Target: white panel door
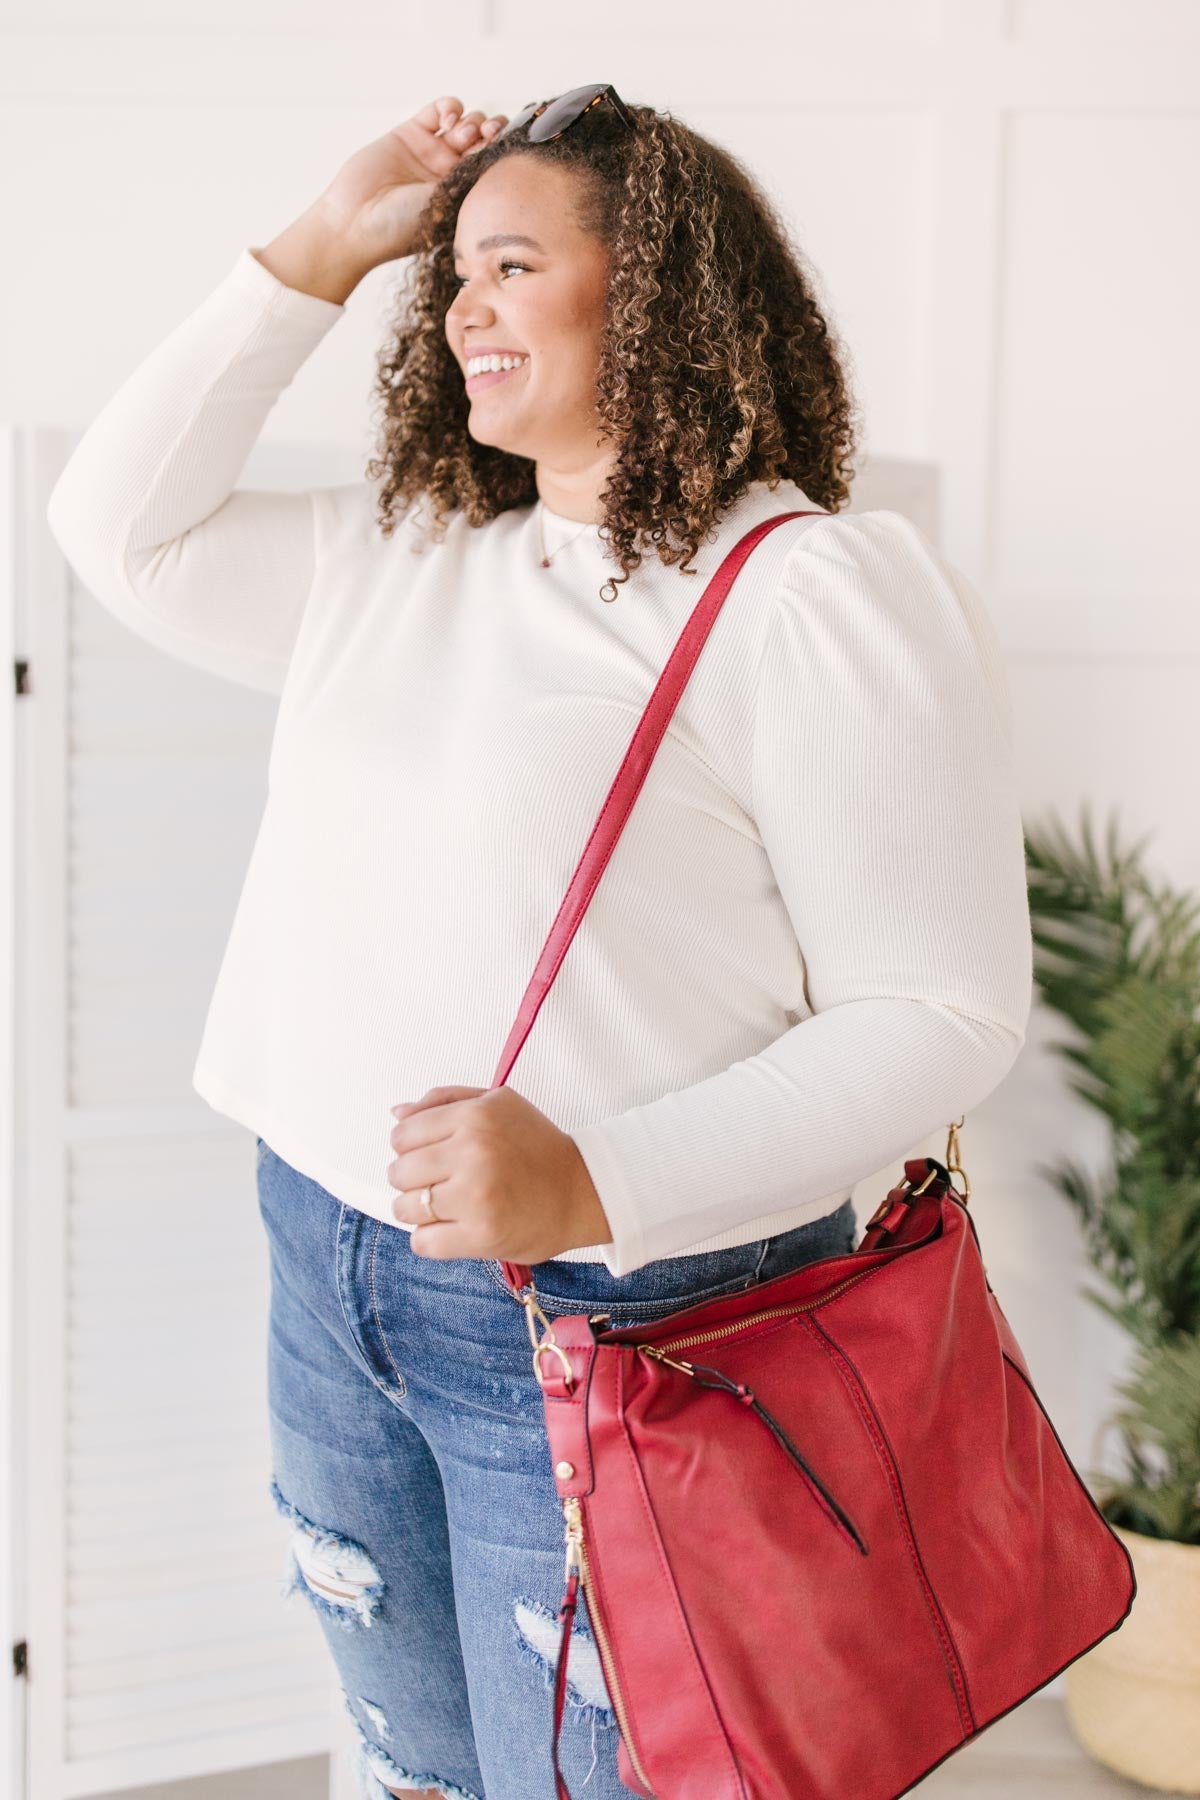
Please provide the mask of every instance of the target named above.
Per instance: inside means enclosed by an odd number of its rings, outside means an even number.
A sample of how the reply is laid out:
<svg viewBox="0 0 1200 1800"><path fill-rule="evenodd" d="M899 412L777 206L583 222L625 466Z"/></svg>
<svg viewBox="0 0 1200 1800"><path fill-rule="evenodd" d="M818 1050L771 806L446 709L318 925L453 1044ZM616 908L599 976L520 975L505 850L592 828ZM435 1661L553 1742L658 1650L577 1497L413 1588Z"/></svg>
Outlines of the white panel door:
<svg viewBox="0 0 1200 1800"><path fill-rule="evenodd" d="M275 699L179 662L135 636L77 585L44 521L47 497L71 445L60 433L13 432L5 517L15 522L12 601L15 653L27 661L26 692L11 701L16 804L15 1011L11 1207L16 1368L7 1391L26 1413L15 1429L18 1513L12 1629L28 1644L27 1708L16 1724L19 1800L54 1800L322 1752L333 1742L333 1682L317 1622L301 1598L282 1603L288 1530L270 1505L265 1369L268 1262L254 1191L252 1136L214 1113L190 1087L194 1054L262 806ZM346 456L259 446L245 468L245 486L291 488L357 478Z"/></svg>

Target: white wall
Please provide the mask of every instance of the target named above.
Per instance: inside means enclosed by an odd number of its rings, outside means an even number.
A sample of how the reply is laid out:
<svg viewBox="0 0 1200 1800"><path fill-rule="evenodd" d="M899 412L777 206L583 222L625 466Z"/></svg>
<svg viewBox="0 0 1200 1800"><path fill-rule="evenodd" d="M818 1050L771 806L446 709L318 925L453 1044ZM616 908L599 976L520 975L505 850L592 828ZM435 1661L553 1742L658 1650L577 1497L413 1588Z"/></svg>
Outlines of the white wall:
<svg viewBox="0 0 1200 1800"><path fill-rule="evenodd" d="M81 428L128 371L221 276L243 244L263 244L306 205L348 153L441 91L494 111L603 77L634 101L667 107L746 158L782 205L819 273L835 323L850 344L872 454L934 461L942 481L941 545L986 595L1009 658L1024 814L1035 822L1052 806L1072 825L1085 797L1101 818L1115 808L1130 838L1149 833L1157 871L1178 883L1200 883L1200 839L1193 805L1200 622L1189 537L1198 474L1194 417L1200 261L1190 216L1200 160L1200 10L1177 0L841 0L839 7L775 0L736 10L709 0L564 9L559 0L390 0L7 0L0 36L0 224L7 268L0 290L0 419ZM962 1136L990 1273L1072 1457L1086 1464L1119 1346L1101 1318L1074 1296L1085 1272L1065 1203L1032 1171L1055 1154L1103 1155L1101 1127L1070 1095L1042 1040L1057 1023L1037 1013L1019 1065ZM389 271L380 269L351 300L351 316L302 372L268 424L268 438L366 448L371 359Z"/></svg>

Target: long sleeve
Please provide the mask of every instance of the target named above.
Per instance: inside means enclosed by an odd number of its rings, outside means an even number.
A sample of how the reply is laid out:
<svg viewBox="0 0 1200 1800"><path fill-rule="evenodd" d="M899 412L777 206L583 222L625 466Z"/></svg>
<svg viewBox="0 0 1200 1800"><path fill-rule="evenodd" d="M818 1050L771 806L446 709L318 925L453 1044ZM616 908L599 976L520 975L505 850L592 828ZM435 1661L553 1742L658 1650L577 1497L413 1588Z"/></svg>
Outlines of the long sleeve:
<svg viewBox="0 0 1200 1800"><path fill-rule="evenodd" d="M1023 1043L1032 1000L1032 949L1022 830L1011 763L1009 697L999 648L979 597L902 514L880 511L834 518L806 530L786 560L767 625L756 693L753 784L756 823L801 951L811 1013L759 1052L693 1085L572 1131L611 1225L603 1261L618 1276L755 1217L820 1201L911 1152L914 1145L980 1103L1001 1082Z"/></svg>
<svg viewBox="0 0 1200 1800"><path fill-rule="evenodd" d="M247 247L215 290L134 370L82 435L52 491L46 513L52 532L84 586L125 625L168 653L255 688L279 693L315 570L313 492L231 491L268 414L303 362L345 311L344 306L289 288L264 267Z"/></svg>

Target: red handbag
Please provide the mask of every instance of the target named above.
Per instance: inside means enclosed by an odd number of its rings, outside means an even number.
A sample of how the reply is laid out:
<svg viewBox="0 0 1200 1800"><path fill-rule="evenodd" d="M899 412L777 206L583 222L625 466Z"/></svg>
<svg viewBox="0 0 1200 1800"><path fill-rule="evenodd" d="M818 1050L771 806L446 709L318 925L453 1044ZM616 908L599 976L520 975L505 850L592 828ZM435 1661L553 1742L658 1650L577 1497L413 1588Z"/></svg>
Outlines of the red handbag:
<svg viewBox="0 0 1200 1800"><path fill-rule="evenodd" d="M604 1330L605 1313L546 1319L528 1266L503 1262L505 1280L525 1310L565 1526L566 1580L553 1702L552 1754L558 1800L571 1800L557 1756L571 1628L581 1581L619 1731L619 1779L649 1800L892 1800L1123 1623L1137 1590L1132 1561L1076 1471L1041 1404L1021 1350L987 1278L952 1125L946 1161L913 1157L871 1217L857 1248L639 1326ZM609 858L676 704L739 567L766 532L800 513L788 512L755 525L729 552L691 613L635 732L535 968L492 1085L506 1080Z"/></svg>

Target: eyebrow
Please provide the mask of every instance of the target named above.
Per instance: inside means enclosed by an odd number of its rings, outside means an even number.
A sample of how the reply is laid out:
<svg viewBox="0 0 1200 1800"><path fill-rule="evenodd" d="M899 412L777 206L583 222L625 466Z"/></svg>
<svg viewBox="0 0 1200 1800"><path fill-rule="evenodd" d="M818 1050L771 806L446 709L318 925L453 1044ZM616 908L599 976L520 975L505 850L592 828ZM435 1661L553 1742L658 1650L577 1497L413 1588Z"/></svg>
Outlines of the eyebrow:
<svg viewBox="0 0 1200 1800"><path fill-rule="evenodd" d="M505 245L519 245L527 247L544 254L544 247L536 240L524 234L492 234L479 240L476 247L479 252ZM457 261L461 253L455 246L453 255Z"/></svg>

